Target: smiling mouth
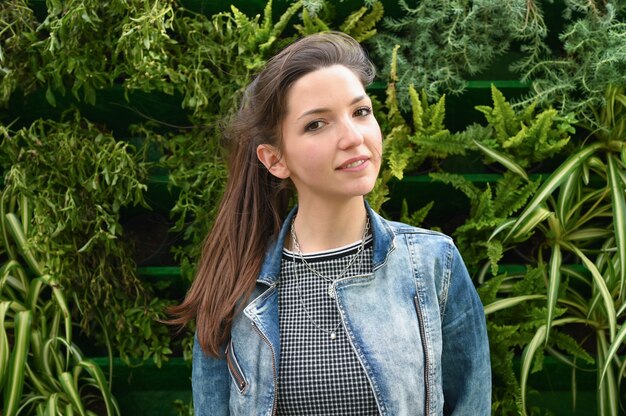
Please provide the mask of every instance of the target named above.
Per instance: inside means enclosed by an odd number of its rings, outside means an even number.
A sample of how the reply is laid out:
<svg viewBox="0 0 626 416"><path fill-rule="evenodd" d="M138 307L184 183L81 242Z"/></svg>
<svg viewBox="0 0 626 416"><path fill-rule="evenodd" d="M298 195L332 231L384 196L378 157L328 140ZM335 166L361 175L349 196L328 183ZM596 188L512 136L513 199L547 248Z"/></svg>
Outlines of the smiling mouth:
<svg viewBox="0 0 626 416"><path fill-rule="evenodd" d="M345 166L346 168L350 168L358 166L366 162L363 160L359 160L361 161L356 161Z"/></svg>
<svg viewBox="0 0 626 416"><path fill-rule="evenodd" d="M353 162L347 164L340 167L342 169L348 169L357 167L365 163L368 160L362 159L361 160L357 160Z"/></svg>

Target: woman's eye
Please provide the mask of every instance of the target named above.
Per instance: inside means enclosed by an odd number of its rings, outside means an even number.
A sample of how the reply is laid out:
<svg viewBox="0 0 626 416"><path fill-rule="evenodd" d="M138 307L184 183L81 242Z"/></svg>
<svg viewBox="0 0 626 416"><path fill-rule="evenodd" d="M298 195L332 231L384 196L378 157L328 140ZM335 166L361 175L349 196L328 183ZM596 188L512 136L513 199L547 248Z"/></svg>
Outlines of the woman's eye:
<svg viewBox="0 0 626 416"><path fill-rule="evenodd" d="M319 120L308 123L305 127L305 131L314 131L319 129L323 126L323 122Z"/></svg>
<svg viewBox="0 0 626 416"><path fill-rule="evenodd" d="M357 109L354 114L357 117L364 117L369 115L372 113L372 109L369 107L361 107Z"/></svg>

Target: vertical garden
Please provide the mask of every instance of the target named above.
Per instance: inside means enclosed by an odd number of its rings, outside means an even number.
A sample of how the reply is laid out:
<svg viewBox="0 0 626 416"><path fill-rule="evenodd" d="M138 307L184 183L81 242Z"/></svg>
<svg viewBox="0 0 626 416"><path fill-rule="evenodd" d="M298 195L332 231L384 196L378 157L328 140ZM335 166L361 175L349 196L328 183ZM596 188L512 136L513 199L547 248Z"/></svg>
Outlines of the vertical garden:
<svg viewBox="0 0 626 416"><path fill-rule="evenodd" d="M5 0L0 2L0 410L0 415L190 414L190 352L193 327L178 332L163 324L166 306L179 302L192 278L200 243L210 227L227 175L219 128L247 84L266 59L298 36L325 30L341 30L355 37L368 51L379 73L370 91L384 136L383 169L369 202L387 217L453 235L484 303L491 346L494 415L626 414L626 3L622 0L479 0L343 0L239 0L228 3L203 0Z"/></svg>

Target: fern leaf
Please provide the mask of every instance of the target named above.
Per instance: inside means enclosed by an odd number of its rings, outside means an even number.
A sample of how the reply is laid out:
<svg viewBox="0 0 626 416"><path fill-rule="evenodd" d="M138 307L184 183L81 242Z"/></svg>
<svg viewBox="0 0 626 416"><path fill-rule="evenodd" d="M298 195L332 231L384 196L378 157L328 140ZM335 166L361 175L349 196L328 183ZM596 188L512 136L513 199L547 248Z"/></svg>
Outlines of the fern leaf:
<svg viewBox="0 0 626 416"><path fill-rule="evenodd" d="M493 134L493 129L489 126L482 126L478 124L474 123L466 127L465 130L451 134L453 140L463 145L464 148L469 149L475 149L474 142L477 141L489 146L493 144L489 139Z"/></svg>
<svg viewBox="0 0 626 416"><path fill-rule="evenodd" d="M587 363L591 365L595 364L595 359L573 338L569 335L558 331L552 332L552 339L554 343L560 350L564 351L572 356L583 360Z"/></svg>
<svg viewBox="0 0 626 416"><path fill-rule="evenodd" d="M531 101L528 105L523 108L522 112L518 114L518 117L521 122L526 123L530 122L533 118L537 105L536 101L532 102Z"/></svg>
<svg viewBox="0 0 626 416"><path fill-rule="evenodd" d="M447 131L440 131L433 135L416 135L408 137L410 141L417 144L428 157L443 159L451 155L465 155L467 148L465 143L457 140L457 136L452 135Z"/></svg>
<svg viewBox="0 0 626 416"><path fill-rule="evenodd" d="M384 150L384 155L390 168L392 175L398 179L402 179L404 171L408 165L410 159L413 153L412 147L406 145L408 133L407 125L401 124L392 128L390 132L387 133Z"/></svg>
<svg viewBox="0 0 626 416"><path fill-rule="evenodd" d="M411 215L411 223L416 226L421 226L423 222L434 205L434 201L431 201L413 213Z"/></svg>
<svg viewBox="0 0 626 416"><path fill-rule="evenodd" d="M409 215L408 208L408 204L406 200L407 199L403 199L402 204L400 216L400 221L413 226L418 227L422 224L424 220L434 205L434 201L431 201L424 206L410 214Z"/></svg>
<svg viewBox="0 0 626 416"><path fill-rule="evenodd" d="M421 101L415 88L411 84L409 87L409 94L412 112L413 123L413 127L415 132L420 132L424 130L423 120L424 112Z"/></svg>
<svg viewBox="0 0 626 416"><path fill-rule="evenodd" d="M393 47L390 68L391 68L389 78L390 82L395 84L398 80L397 73L397 69L398 51L401 45L397 44Z"/></svg>
<svg viewBox="0 0 626 416"><path fill-rule="evenodd" d="M376 25L380 22L384 15L384 7L381 1L376 0L371 3L371 10L359 23L355 29L355 35L358 41L362 42L372 37L377 34Z"/></svg>
<svg viewBox="0 0 626 416"><path fill-rule="evenodd" d="M386 92L386 100L385 102L387 110L387 116L389 123L395 126L404 124L404 120L401 114L398 103L396 86L397 78L396 68L397 56L397 51L400 47L397 44L393 51L391 60L392 60L391 64L392 70L389 76L389 80Z"/></svg>
<svg viewBox="0 0 626 416"><path fill-rule="evenodd" d="M322 32L329 31L329 28L323 20L316 15L312 16L309 12L307 8L302 9L302 19L303 25L293 25L299 31L301 35L305 36L310 34Z"/></svg>
<svg viewBox="0 0 626 416"><path fill-rule="evenodd" d="M400 180L403 178L405 169L408 165L410 159L412 155L412 152L410 148L402 147L391 147L388 156L388 164L391 172L393 176Z"/></svg>
<svg viewBox="0 0 626 416"><path fill-rule="evenodd" d="M495 216L495 211L491 186L488 184L486 189L480 194L472 211L475 211L472 213L475 218L479 218L483 221L490 226L493 224L492 220Z"/></svg>
<svg viewBox="0 0 626 416"><path fill-rule="evenodd" d="M487 255L490 263L492 275L497 275L499 268L499 262L502 258L503 254L503 246L501 241L494 240L486 241Z"/></svg>
<svg viewBox="0 0 626 416"><path fill-rule="evenodd" d="M371 11L366 15L367 9L368 8L364 7L352 13L339 29L349 34L359 42L362 42L374 36L377 32L375 28L376 24L382 19L384 12L384 8L382 2L378 1L374 1L371 6Z"/></svg>
<svg viewBox="0 0 626 416"><path fill-rule="evenodd" d="M267 37L271 31L273 25L272 10L272 0L267 0L267 2L264 9L263 15L263 19L260 32L263 32Z"/></svg>
<svg viewBox="0 0 626 416"><path fill-rule="evenodd" d="M430 120L429 131L436 131L445 130L444 124L445 114L445 94L443 94L435 105L428 108L428 116Z"/></svg>
<svg viewBox="0 0 626 416"><path fill-rule="evenodd" d="M506 100L503 94L492 84L491 89L493 104L492 114L493 118L493 124L497 134L497 137L501 143L514 134L519 124L515 113L510 104Z"/></svg>
<svg viewBox="0 0 626 416"><path fill-rule="evenodd" d="M456 189L462 192L472 201L477 201L482 191L477 187L470 181L461 175L448 173L442 173L434 172L429 174L432 179L438 181L448 184L452 186Z"/></svg>
<svg viewBox="0 0 626 416"><path fill-rule="evenodd" d="M477 287L477 291L483 304L486 305L491 303L495 301L500 290L502 284L506 278L506 274L501 274L491 278L478 288Z"/></svg>
<svg viewBox="0 0 626 416"><path fill-rule="evenodd" d="M535 147L538 147L537 144L547 144L550 131L552 127L557 111L553 109L548 109L539 114L532 124L529 129L529 135L534 139L532 140L535 144Z"/></svg>
<svg viewBox="0 0 626 416"><path fill-rule="evenodd" d="M506 217L515 211L510 211L510 207L519 202L521 189L526 186L527 182L520 176L511 172L507 171L503 175L496 183L494 194L495 194L495 209L498 214Z"/></svg>
<svg viewBox="0 0 626 416"><path fill-rule="evenodd" d="M302 1L297 1L292 4L289 7L281 16L276 24L273 25L268 37L268 40L259 46L259 50L264 54L266 54L283 32L287 26L290 20L297 12L302 6ZM266 15L266 19L271 19L271 13L270 15Z"/></svg>
<svg viewBox="0 0 626 416"><path fill-rule="evenodd" d="M506 149L518 147L523 144L528 142L527 141L529 133L528 129L523 123L520 129L514 136L510 137L502 142L502 149ZM519 164L523 167L527 164ZM519 159L517 162L519 163Z"/></svg>
<svg viewBox="0 0 626 416"><path fill-rule="evenodd" d="M548 109L539 114L535 122L529 129L529 136L534 137L532 142L534 145L532 151L535 156L533 160L540 160L553 155L560 151L569 141L569 136L563 137L554 129L554 125L557 121L558 115L557 111L553 109Z"/></svg>
<svg viewBox="0 0 626 416"><path fill-rule="evenodd" d="M362 17L367 11L367 7L361 7L361 8L351 13L341 25L340 24L339 30L345 33L350 34L352 30L357 24Z"/></svg>
<svg viewBox="0 0 626 416"><path fill-rule="evenodd" d="M503 216L509 217L516 213L523 208L532 196L534 196L541 183L541 179L536 179L538 180L528 182L525 186L520 189L518 193L517 198L509 204L503 206L504 209L502 213Z"/></svg>
<svg viewBox="0 0 626 416"><path fill-rule="evenodd" d="M250 19L234 5L231 5L231 10L233 17L233 19L237 28L246 28L252 23Z"/></svg>
<svg viewBox="0 0 626 416"><path fill-rule="evenodd" d="M404 171L407 167L410 156L406 152L392 151L389 158L388 162L392 175L399 180L402 180L404 175Z"/></svg>

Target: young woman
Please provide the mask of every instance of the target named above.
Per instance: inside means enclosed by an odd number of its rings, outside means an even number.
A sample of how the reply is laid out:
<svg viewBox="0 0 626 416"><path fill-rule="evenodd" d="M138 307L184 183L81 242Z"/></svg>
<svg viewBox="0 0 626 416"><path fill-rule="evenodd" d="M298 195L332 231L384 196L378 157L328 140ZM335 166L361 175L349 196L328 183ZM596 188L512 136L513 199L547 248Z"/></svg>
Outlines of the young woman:
<svg viewBox="0 0 626 416"><path fill-rule="evenodd" d="M374 78L374 69L360 45L347 35L333 32L308 36L287 47L270 60L248 88L242 104L226 135L232 143L229 180L213 230L206 239L196 278L184 302L173 310L179 324L197 320L192 377L194 407L197 415L483 415L490 414L491 379L488 346L483 309L462 260L450 237L383 219L368 206L363 197L372 190L381 165L382 137L365 88ZM292 190L297 198L297 205L287 213Z"/></svg>

